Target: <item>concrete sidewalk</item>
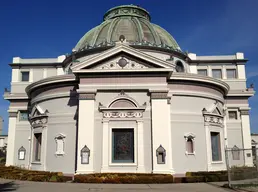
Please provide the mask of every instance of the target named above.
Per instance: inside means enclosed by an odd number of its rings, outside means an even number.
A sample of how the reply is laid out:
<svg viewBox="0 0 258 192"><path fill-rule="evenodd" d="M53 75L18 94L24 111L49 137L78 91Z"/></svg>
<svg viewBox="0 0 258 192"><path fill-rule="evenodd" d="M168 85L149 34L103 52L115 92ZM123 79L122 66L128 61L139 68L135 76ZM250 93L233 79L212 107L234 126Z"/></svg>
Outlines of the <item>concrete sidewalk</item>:
<svg viewBox="0 0 258 192"><path fill-rule="evenodd" d="M134 192L139 191L143 192L145 191L152 192L156 192L160 191L165 192L169 192L173 191L180 192L221 192L229 191L228 189L224 189L219 186L214 185L205 183L201 183L179 184L88 184L66 183L54 183L36 182L20 181L6 180L0 179L0 191L3 192L7 191L28 192L55 192L59 191L66 192L76 192L93 191L110 192L114 191L125 192Z"/></svg>

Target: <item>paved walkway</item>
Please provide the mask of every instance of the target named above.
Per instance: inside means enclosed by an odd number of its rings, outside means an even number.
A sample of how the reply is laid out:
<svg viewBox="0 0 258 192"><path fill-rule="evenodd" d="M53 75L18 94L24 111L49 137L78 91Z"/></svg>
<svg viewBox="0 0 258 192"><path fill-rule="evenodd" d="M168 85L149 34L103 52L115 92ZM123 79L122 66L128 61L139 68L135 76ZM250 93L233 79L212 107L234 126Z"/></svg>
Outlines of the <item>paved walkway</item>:
<svg viewBox="0 0 258 192"><path fill-rule="evenodd" d="M139 192L137 191L144 192L146 191L151 192L159 192L157 191L165 192L169 192L173 191L178 192L222 192L230 191L228 189L224 189L218 186L210 184L203 183L181 184L87 184L65 183L50 183L36 182L20 181L6 180L0 179L0 192L14 191L21 192L55 192L59 191L64 192L83 192L87 191L100 192Z"/></svg>

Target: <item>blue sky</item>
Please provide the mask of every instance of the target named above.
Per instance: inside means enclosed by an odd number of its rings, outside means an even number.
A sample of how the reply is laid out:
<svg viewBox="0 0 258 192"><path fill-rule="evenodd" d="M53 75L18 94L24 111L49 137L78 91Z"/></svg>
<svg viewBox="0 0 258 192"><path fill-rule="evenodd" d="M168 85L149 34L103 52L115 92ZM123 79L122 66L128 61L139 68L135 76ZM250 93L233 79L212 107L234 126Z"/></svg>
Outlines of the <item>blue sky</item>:
<svg viewBox="0 0 258 192"><path fill-rule="evenodd" d="M70 1L64 0L60 1L46 0L42 1L28 0L24 1L18 0L1 1L0 8L0 63L1 67L0 74L0 81L1 93L2 95L5 87L10 87L11 73L11 69L8 64L12 62L12 58L18 56L24 58L35 58L56 57L63 54L70 53L72 49L80 38L89 30L102 22L102 17L107 10L115 6L123 4L133 4L138 5L148 10L152 17L152 22L161 26L171 33L183 50L195 53L198 55L209 55L234 54L237 52L244 52L246 58L250 59L246 66L246 71L248 79L248 86L251 82L258 86L258 66L256 57L258 54L258 0L218 0L214 1L200 0L190 1L148 0L106 0L92 1L84 0ZM258 132L258 96L255 96L250 99L251 113L251 128L252 132ZM9 102L0 98L0 114L4 119L4 133L7 133L8 121L8 116L7 111Z"/></svg>

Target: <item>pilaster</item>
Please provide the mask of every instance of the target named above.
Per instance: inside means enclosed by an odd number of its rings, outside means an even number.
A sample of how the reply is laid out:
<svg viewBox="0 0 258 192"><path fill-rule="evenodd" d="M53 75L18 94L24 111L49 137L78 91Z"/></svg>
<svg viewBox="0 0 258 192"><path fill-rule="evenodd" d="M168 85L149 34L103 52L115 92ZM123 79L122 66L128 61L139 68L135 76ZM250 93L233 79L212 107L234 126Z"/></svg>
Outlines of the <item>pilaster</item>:
<svg viewBox="0 0 258 192"><path fill-rule="evenodd" d="M109 160L110 156L109 158L109 146L110 148L109 143L109 120L104 120L102 121L103 125L103 129L102 142L102 167L101 172L108 172Z"/></svg>
<svg viewBox="0 0 258 192"><path fill-rule="evenodd" d="M9 166L14 165L15 144L15 140L16 134L15 136L16 130L17 114L17 112L9 112L9 118L8 135L8 140L7 153L6 162L6 166Z"/></svg>
<svg viewBox="0 0 258 192"><path fill-rule="evenodd" d="M253 166L253 160L251 154L251 140L250 125L249 108L240 108L240 112L241 120L242 129L243 147L245 149L250 149L244 151L245 165L248 166Z"/></svg>
<svg viewBox="0 0 258 192"><path fill-rule="evenodd" d="M151 93L151 97L152 119L152 141L153 167L153 173L167 173L172 174L173 172L172 155L171 132L170 111L170 99L168 96L168 91L163 90L165 91L152 91ZM158 146L162 146L166 151L165 162L162 164L158 164L156 150L160 147Z"/></svg>
<svg viewBox="0 0 258 192"><path fill-rule="evenodd" d="M145 173L146 171L144 164L144 149L145 151L144 144L144 131L143 120L137 120L137 124L138 130L137 129L138 150L138 169L137 169L139 173Z"/></svg>
<svg viewBox="0 0 258 192"><path fill-rule="evenodd" d="M94 158L95 154L94 149L94 123L95 119L94 115L95 111L95 97L96 93L92 92L80 92L79 95L79 108L78 121L77 142L77 168L76 173L78 174L93 173L94 171ZM88 164L82 164L81 157L81 151L85 145L89 148L90 152L90 154Z"/></svg>

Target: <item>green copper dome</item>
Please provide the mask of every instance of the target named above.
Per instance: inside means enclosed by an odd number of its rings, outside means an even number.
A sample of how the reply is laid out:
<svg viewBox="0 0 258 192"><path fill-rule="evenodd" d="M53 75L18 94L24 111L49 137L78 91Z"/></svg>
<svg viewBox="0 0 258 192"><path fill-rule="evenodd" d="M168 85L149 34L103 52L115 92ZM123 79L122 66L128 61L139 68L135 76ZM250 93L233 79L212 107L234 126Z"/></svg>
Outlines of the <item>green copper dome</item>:
<svg viewBox="0 0 258 192"><path fill-rule="evenodd" d="M107 11L107 12L104 16L104 21L98 26L92 29L83 36L77 44L75 48L76 51L81 51L81 50L104 46L113 45L114 43L119 41L119 36L123 35L128 43L132 45L137 45L152 46L166 48L181 51L179 46L173 37L164 29L159 26L154 24L150 22L151 18L148 12L144 9L137 6L131 5L125 5L121 6L115 7Z"/></svg>

